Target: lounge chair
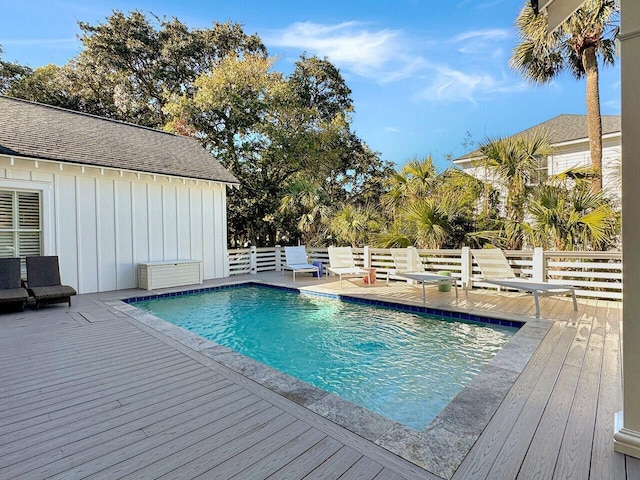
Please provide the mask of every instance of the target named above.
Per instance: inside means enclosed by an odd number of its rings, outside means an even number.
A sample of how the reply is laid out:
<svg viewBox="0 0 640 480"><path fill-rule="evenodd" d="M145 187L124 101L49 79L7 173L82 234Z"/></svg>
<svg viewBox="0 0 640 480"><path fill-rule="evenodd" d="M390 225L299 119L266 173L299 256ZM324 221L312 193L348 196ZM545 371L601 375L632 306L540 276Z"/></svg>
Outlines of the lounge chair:
<svg viewBox="0 0 640 480"><path fill-rule="evenodd" d="M416 268L411 268L408 264L409 248L395 249L390 249L395 268L387 272L387 284L389 281L389 276L393 274L416 281L422 285L422 302L426 303L426 295L425 286L428 284L438 285L447 283L453 285L455 289L456 299L458 298L458 288L456 278L425 271L425 268L415 247L411 247L416 263Z"/></svg>
<svg viewBox="0 0 640 480"><path fill-rule="evenodd" d="M351 247L334 247L330 246L328 249L330 266L326 269L330 272L334 273L340 277L340 288L342 288L342 277L361 277L370 273L368 270L356 266Z"/></svg>
<svg viewBox="0 0 640 480"><path fill-rule="evenodd" d="M34 297L36 302L36 309L45 304L67 302L71 307L71 296L76 295L76 291L72 287L61 284L58 259L58 256L36 256L26 258L27 276L27 289L30 295Z"/></svg>
<svg viewBox="0 0 640 480"><path fill-rule="evenodd" d="M284 246L286 263L282 268L286 270L292 270L293 274L293 280L295 283L295 278L296 272L314 272L319 277L319 267L308 263L306 250L304 246Z"/></svg>
<svg viewBox="0 0 640 480"><path fill-rule="evenodd" d="M419 253L415 247L409 247L407 248L390 248L389 250L394 264L394 268L388 270L387 274L386 282L388 285L391 275L401 275L402 273L413 272L425 272L425 267L421 260ZM415 266L409 266L409 250L413 255Z"/></svg>
<svg viewBox="0 0 640 480"><path fill-rule="evenodd" d="M514 272L501 249L493 248L488 249L472 249L472 253L481 271L482 275L480 281L502 287L525 291L532 293L534 297L536 313L538 319L540 315L539 297L544 296L550 296L564 294L571 294L573 302L574 311L578 310L574 287L570 285L558 284L553 284L545 282L536 282L528 279L516 277Z"/></svg>
<svg viewBox="0 0 640 480"><path fill-rule="evenodd" d="M28 293L21 285L21 279L20 258L0 258L0 304L16 304L22 311L24 308L24 304L28 297Z"/></svg>

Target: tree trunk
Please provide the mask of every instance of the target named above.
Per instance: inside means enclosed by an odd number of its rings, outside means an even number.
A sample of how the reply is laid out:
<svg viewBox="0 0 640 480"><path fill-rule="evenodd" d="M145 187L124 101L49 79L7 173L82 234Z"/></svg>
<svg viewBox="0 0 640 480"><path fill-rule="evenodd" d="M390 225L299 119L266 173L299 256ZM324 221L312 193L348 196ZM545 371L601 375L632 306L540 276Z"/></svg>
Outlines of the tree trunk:
<svg viewBox="0 0 640 480"><path fill-rule="evenodd" d="M593 172L593 178L591 186L591 190L596 193L602 190L602 125L600 109L599 89L598 80L598 69L595 46L585 49L582 53L582 61L586 74L586 95L587 117L588 132L590 148L591 164Z"/></svg>

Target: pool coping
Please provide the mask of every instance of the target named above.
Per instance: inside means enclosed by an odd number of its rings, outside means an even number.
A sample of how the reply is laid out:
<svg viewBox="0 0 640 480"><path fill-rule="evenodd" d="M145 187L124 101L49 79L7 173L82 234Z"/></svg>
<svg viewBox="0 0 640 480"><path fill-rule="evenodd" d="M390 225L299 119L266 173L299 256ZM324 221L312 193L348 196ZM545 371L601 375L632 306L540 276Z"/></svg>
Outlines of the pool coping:
<svg viewBox="0 0 640 480"><path fill-rule="evenodd" d="M270 281L231 281L210 287L175 289L169 292L135 296L108 303L129 317L171 338L209 358L362 437L445 479L451 478L546 335L554 321L511 315L483 315L479 312L470 313L457 309L442 310L424 306L420 303L376 300L355 295L329 294L310 287L293 288ZM419 431L387 418L277 370L135 307L130 302L247 286L259 286L371 305L400 309L411 312L435 314L448 318L511 326L521 325L519 330L491 361L451 401L423 430Z"/></svg>

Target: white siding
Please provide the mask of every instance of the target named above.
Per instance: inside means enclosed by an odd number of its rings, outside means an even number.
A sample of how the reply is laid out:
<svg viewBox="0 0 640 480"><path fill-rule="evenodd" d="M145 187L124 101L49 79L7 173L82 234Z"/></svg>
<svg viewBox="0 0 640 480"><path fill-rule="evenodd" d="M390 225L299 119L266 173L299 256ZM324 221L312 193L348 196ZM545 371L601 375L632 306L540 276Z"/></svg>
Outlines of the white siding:
<svg viewBox="0 0 640 480"><path fill-rule="evenodd" d="M81 293L130 288L138 286L137 263L191 259L203 261L204 279L221 278L228 270L226 251L226 186L215 182L188 180L117 171L49 162L15 159L0 154L0 188L32 188L46 193L43 197L44 254L59 255L62 281L75 287Z"/></svg>

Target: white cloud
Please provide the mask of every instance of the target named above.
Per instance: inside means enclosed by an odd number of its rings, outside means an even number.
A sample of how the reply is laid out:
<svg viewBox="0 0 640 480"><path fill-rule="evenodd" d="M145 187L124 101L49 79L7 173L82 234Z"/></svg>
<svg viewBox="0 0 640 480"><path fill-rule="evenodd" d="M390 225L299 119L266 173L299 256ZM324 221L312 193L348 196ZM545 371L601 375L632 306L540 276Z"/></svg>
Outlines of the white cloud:
<svg viewBox="0 0 640 480"><path fill-rule="evenodd" d="M511 93L525 90L529 87L523 82L514 83L504 78L499 78L487 73L480 72L476 73L467 73L444 66L438 67L434 81L427 87L418 92L414 99L435 102L468 102L475 104L478 99L493 95Z"/></svg>
<svg viewBox="0 0 640 480"><path fill-rule="evenodd" d="M510 34L508 30L504 29L487 29L483 30L473 30L456 35L453 39L454 42L460 42L470 40L503 40L509 38Z"/></svg>
<svg viewBox="0 0 640 480"><path fill-rule="evenodd" d="M395 81L409 76L424 67L425 61L419 56L411 55L409 51L409 43L404 37L402 31L387 29L374 30L368 29L361 23L352 21L331 25L325 25L309 22L295 23L280 31L263 36L267 45L300 49L322 57L327 57L331 62L360 76L374 79L381 83Z"/></svg>
<svg viewBox="0 0 640 480"><path fill-rule="evenodd" d="M281 30L262 36L270 49L275 46L294 49L327 58L341 69L383 84L412 77L423 85L426 79L430 79L430 85L413 95L416 100L439 102L457 102L462 101L474 103L479 99L494 94L515 92L525 89L526 85L488 73L489 63L496 64L487 60L503 54L500 45L511 36L509 29L482 29L463 32L440 44L432 52L447 60L441 62L425 58L423 49L431 44L409 39L402 30L374 29L360 22L351 21L332 25L309 22L295 23ZM482 68L471 71L468 59L468 54L474 54ZM460 68L454 66L457 60L465 66ZM384 131L395 132L394 127L387 127Z"/></svg>
<svg viewBox="0 0 640 480"><path fill-rule="evenodd" d="M457 45L457 51L464 54L487 56L494 58L501 57L504 51L502 47L502 42L509 39L511 35L508 29L486 29L484 30L473 30L459 34L452 38L451 42Z"/></svg>
<svg viewBox="0 0 640 480"><path fill-rule="evenodd" d="M394 133L400 133L401 131L401 130L395 127L390 126L386 126L384 129L385 132Z"/></svg>

